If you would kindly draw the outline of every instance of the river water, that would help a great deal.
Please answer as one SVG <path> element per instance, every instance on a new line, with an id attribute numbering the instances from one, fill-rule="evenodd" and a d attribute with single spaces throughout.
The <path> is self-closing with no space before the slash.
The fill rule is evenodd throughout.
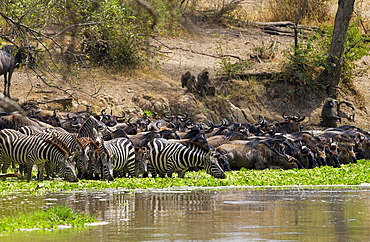
<path id="1" fill-rule="evenodd" d="M 370 186 L 356 186 L 358 187 L 286 188 L 218 188 L 206 189 L 202 188 L 161 190 L 132 191 L 120 190 L 90 191 L 81 191 L 52 193 L 41 196 L 34 196 L 24 193 L 19 193 L 0 197 L 0 217 L 7 216 L 20 212 L 29 212 L 50 207 L 59 204 L 90 214 L 96 214 L 100 224 L 83 228 L 68 228 L 49 231 L 26 231 L 0 235 L 0 241 L 6 242 L 37 241 L 90 241 L 188 241 L 298 241 L 370 241 Z"/>

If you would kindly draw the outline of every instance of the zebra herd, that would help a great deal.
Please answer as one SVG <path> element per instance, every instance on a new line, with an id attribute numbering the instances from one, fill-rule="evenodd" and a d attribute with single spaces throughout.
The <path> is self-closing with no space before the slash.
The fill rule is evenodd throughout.
<path id="1" fill-rule="evenodd" d="M 5 173 L 12 161 L 18 163 L 20 167 L 23 167 L 23 171 L 27 180 L 31 180 L 31 174 L 33 165 L 38 165 L 38 180 L 42 179 L 45 163 L 49 162 L 59 168 L 61 174 L 63 174 L 66 179 L 70 181 L 78 181 L 72 164 L 70 159 L 66 157 L 66 151 L 59 146 L 51 139 L 46 138 L 44 139 L 39 136 L 27 135 L 15 130 L 8 129 L 0 130 L 0 138 L 1 154 L 3 162 L 2 172 Z"/>
<path id="2" fill-rule="evenodd" d="M 148 135 L 156 132 L 149 132 L 144 137 L 151 137 L 146 143 L 145 147 L 136 145 L 128 136 L 109 139 L 104 138 L 109 131 L 106 125 L 93 116 L 86 114 L 85 120 L 76 133 L 72 133 L 62 128 L 46 126 L 46 128 L 33 126 L 23 126 L 18 130 L 6 128 L 0 131 L 0 152 L 1 158 L 0 162 L 1 172 L 5 173 L 12 164 L 27 181 L 31 180 L 33 167 L 37 165 L 37 180 L 43 180 L 45 171 L 47 178 L 60 177 L 71 182 L 76 182 L 80 179 L 106 179 L 110 181 L 117 177 L 147 177 L 149 172 L 153 178 L 158 175 L 171 177 L 174 172 L 178 173 L 180 178 L 184 176 L 189 167 L 204 167 L 208 173 L 217 178 L 225 178 L 224 172 L 218 163 L 216 151 L 207 146 L 203 147 L 193 139 L 190 146 L 178 143 L 172 143 L 158 136 Z M 202 145 L 206 142 L 205 138 Z"/>

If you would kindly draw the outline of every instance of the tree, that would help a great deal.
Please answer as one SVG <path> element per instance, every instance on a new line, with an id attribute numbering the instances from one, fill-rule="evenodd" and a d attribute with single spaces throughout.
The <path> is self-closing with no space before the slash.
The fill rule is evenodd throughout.
<path id="1" fill-rule="evenodd" d="M 341 71 L 343 64 L 343 57 L 347 33 L 350 20 L 353 12 L 355 0 L 338 0 L 338 8 L 335 19 L 333 35 L 330 47 L 328 54 L 328 65 L 319 78 L 327 84 L 327 95 L 337 99 L 338 93 L 338 87 L 340 80 L 341 75 Z"/>

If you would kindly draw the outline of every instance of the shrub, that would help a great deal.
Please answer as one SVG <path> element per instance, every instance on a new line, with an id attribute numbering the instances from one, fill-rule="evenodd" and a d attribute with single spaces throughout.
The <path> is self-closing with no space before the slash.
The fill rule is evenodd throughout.
<path id="1" fill-rule="evenodd" d="M 287 60 L 284 64 L 283 70 L 284 70 L 286 81 L 295 86 L 296 88 L 296 94 L 303 95 L 308 92 L 319 92 L 326 89 L 326 83 L 321 83 L 316 77 L 328 66 L 327 55 L 330 46 L 333 30 L 333 26 L 321 26 L 319 30 L 303 39 L 296 50 L 294 47 L 287 53 Z M 352 78 L 358 73 L 354 67 L 357 60 L 368 54 L 370 49 L 365 42 L 365 38 L 356 26 L 356 22 L 354 22 L 349 25 L 343 58 L 343 65 L 341 75 L 342 84 L 346 87 L 352 86 Z"/>
<path id="2" fill-rule="evenodd" d="M 221 44 L 217 47 L 217 49 L 216 50 L 221 57 L 220 61 L 216 63 L 219 67 L 215 69 L 217 69 L 217 74 L 220 75 L 224 74 L 231 77 L 235 77 L 236 74 L 240 74 L 244 72 L 248 69 L 253 66 L 252 62 L 248 60 L 243 60 L 239 59 L 238 61 L 235 61 L 234 57 L 230 57 L 223 52 L 225 51 Z M 228 48 L 230 47 L 226 47 L 226 51 Z"/>
<path id="3" fill-rule="evenodd" d="M 33 38 L 37 36 L 48 50 L 54 65 L 65 63 L 70 67 L 79 62 L 83 64 L 103 65 L 112 68 L 130 68 L 146 64 L 150 59 L 151 53 L 148 39 L 155 33 L 163 34 L 171 27 L 172 31 L 178 27 L 176 19 L 178 15 L 178 4 L 170 3 L 165 0 L 151 0 L 149 6 L 140 5 L 135 1 L 108 0 L 104 1 L 92 0 L 76 0 L 66 1 L 56 0 L 51 2 L 47 0 L 34 1 L 28 0 L 6 0 L 0 7 L 0 11 L 15 21 L 6 21 L 7 25 L 0 29 L 0 33 L 4 38 L 13 40 L 18 43 L 26 37 Z M 22 25 L 29 27 L 25 29 Z"/>

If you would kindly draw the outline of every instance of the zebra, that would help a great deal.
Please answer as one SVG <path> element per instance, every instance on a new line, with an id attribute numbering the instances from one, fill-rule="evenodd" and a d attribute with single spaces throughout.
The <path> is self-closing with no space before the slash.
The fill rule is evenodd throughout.
<path id="1" fill-rule="evenodd" d="M 44 130 L 44 133 L 50 134 L 55 140 L 56 138 L 58 144 L 63 145 L 62 147 L 66 147 L 65 149 L 69 151 L 71 156 L 70 158 L 73 163 L 76 164 L 77 171 L 78 177 L 82 177 L 83 174 L 87 173 L 88 167 L 88 161 L 89 159 L 81 143 L 77 138 L 77 135 L 75 134 L 70 133 L 64 130 L 54 129 L 48 129 Z"/>
<path id="2" fill-rule="evenodd" d="M 196 149 L 189 148 L 179 143 L 171 143 L 164 139 L 160 138 L 156 138 L 149 142 L 147 147 L 149 150 L 149 155 L 148 170 L 154 178 L 158 174 L 162 177 L 166 176 L 171 177 L 174 172 L 178 173 L 178 178 L 184 178 L 186 170 L 190 167 L 200 166 L 205 168 L 206 172 L 216 178 L 225 178 L 225 173 L 219 165 L 215 156 L 214 150 Z"/>
<path id="3" fill-rule="evenodd" d="M 109 180 L 113 180 L 117 176 L 128 173 L 130 177 L 134 177 L 137 173 L 135 166 L 135 148 L 133 144 L 129 139 L 122 137 L 117 138 L 107 141 L 100 140 L 100 147 L 99 154 L 104 176 Z"/>
<path id="4" fill-rule="evenodd" d="M 38 175 L 38 181 L 44 180 L 42 175 L 45 163 L 49 161 L 56 165 L 60 170 L 62 176 L 67 180 L 71 182 L 78 182 L 74 167 L 68 158 L 67 153 L 63 148 L 53 141 L 49 139 L 43 139 L 37 136 L 31 136 L 23 134 L 18 131 L 10 129 L 4 129 L 0 131 L 0 145 L 1 159 L 3 163 L 2 172 L 5 173 L 10 163 L 14 162 L 20 165 L 25 165 L 25 174 L 27 181 L 30 181 L 33 165 L 37 165 L 39 170 Z"/>
<path id="5" fill-rule="evenodd" d="M 82 145 L 77 138 L 77 134 L 72 134 L 61 128 L 49 128 L 40 130 L 36 127 L 32 126 L 26 126 L 18 130 L 22 133 L 29 135 L 36 135 L 44 139 L 51 139 L 63 148 L 68 152 L 72 163 L 76 164 L 78 177 L 81 178 L 83 173 L 87 173 L 88 165 L 88 157 L 84 150 Z M 46 169 L 47 174 L 52 174 L 53 172 Z M 54 169 L 51 166 L 50 169 Z"/>
<path id="6" fill-rule="evenodd" d="M 229 164 L 227 156 L 219 151 L 209 144 L 207 140 L 202 133 L 194 137 L 192 137 L 188 140 L 180 141 L 179 143 L 183 144 L 187 147 L 200 152 L 205 151 L 212 150 L 214 153 L 213 157 L 214 156 L 217 160 L 217 162 L 224 172 L 225 171 L 231 171 L 230 164 Z M 203 168 L 204 167 L 193 167 L 189 170 L 197 171 Z"/>
<path id="7" fill-rule="evenodd" d="M 101 172 L 100 159 L 100 155 L 99 157 L 100 150 L 99 146 L 92 138 L 86 137 L 85 137 L 78 138 L 79 141 L 82 145 L 88 158 L 87 172 L 81 174 L 81 178 L 90 179 L 99 179 Z"/>
<path id="8" fill-rule="evenodd" d="M 147 154 L 146 150 L 139 147 L 135 147 L 135 177 L 143 177 L 148 173 L 147 170 Z"/>
<path id="9" fill-rule="evenodd" d="M 97 119 L 92 116 L 89 116 L 84 122 L 81 126 L 78 131 L 78 138 L 85 137 L 89 137 L 95 140 L 98 138 L 96 137 L 102 137 L 106 134 L 108 129 L 106 125 L 102 122 L 97 120 Z"/>

